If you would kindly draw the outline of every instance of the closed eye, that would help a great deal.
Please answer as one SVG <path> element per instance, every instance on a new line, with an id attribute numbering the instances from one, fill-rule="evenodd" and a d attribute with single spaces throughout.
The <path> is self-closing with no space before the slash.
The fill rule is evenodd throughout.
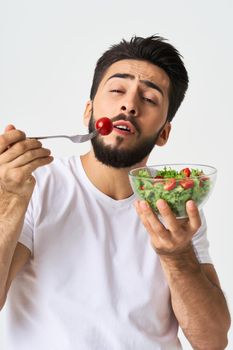
<path id="1" fill-rule="evenodd" d="M 123 91 L 121 90 L 116 89 L 112 89 L 111 91 L 110 89 L 110 92 L 119 93 L 123 93 Z"/>
<path id="2" fill-rule="evenodd" d="M 144 101 L 145 101 L 151 104 L 156 105 L 157 103 L 153 100 L 149 98 L 145 97 L 142 97 Z"/>

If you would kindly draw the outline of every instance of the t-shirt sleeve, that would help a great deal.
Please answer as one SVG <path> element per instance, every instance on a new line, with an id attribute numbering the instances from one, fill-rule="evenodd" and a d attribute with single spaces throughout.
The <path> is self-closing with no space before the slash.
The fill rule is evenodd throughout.
<path id="1" fill-rule="evenodd" d="M 200 212 L 202 224 L 198 231 L 197 231 L 193 237 L 192 242 L 194 249 L 196 255 L 199 262 L 202 263 L 213 263 L 209 253 L 209 242 L 207 238 L 207 226 L 205 217 L 203 211 Z"/>
<path id="2" fill-rule="evenodd" d="M 32 254 L 33 250 L 33 228 L 34 226 L 33 221 L 32 198 L 31 200 L 26 213 L 22 230 L 19 238 L 18 241 L 19 242 L 27 247 L 31 252 Z"/>

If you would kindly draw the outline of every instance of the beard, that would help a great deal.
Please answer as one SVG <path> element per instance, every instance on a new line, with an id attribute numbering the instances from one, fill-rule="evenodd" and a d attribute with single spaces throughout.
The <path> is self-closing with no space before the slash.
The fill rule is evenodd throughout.
<path id="1" fill-rule="evenodd" d="M 116 168 L 126 168 L 131 167 L 142 161 L 144 159 L 149 155 L 154 147 L 161 132 L 166 122 L 155 134 L 150 137 L 145 138 L 141 138 L 137 144 L 131 149 L 123 149 L 118 146 L 123 142 L 124 138 L 120 136 L 116 136 L 116 145 L 105 145 L 103 139 L 104 137 L 99 134 L 91 140 L 92 145 L 93 149 L 96 159 L 105 165 Z M 139 139 L 141 134 L 139 127 L 136 122 L 134 117 L 128 116 L 127 118 L 124 113 L 112 118 L 112 122 L 119 120 L 126 120 L 131 122 L 137 130 Z M 95 131 L 95 124 L 94 113 L 92 109 L 92 112 L 88 127 L 90 132 Z"/>

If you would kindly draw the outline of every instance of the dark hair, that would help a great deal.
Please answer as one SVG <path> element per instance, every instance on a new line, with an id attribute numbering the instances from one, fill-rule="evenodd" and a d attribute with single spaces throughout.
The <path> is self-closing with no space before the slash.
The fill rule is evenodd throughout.
<path id="1" fill-rule="evenodd" d="M 188 87 L 188 75 L 180 54 L 177 49 L 167 42 L 165 38 L 155 35 L 149 37 L 145 38 L 134 36 L 129 42 L 124 39 L 118 44 L 113 45 L 101 56 L 97 62 L 94 74 L 90 95 L 90 99 L 93 100 L 97 91 L 99 85 L 107 69 L 115 62 L 126 59 L 133 59 L 147 61 L 159 67 L 165 71 L 170 80 L 169 105 L 167 120 L 171 121 L 173 118 L 185 96 L 185 93 Z"/>

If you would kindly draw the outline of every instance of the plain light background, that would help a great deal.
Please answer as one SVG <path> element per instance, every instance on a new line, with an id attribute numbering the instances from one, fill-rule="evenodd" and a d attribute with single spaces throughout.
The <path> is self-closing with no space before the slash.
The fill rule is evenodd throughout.
<path id="1" fill-rule="evenodd" d="M 113 1 L 101 0 L 95 2 L 72 0 L 0 0 L 0 126 L 1 132 L 8 123 L 13 123 L 18 128 L 23 130 L 30 136 L 65 133 L 70 134 L 87 132 L 81 119 L 88 96 L 94 67 L 97 59 L 109 46 L 123 38 L 129 39 L 133 35 L 148 36 L 156 33 L 165 37 L 180 50 L 189 73 L 190 85 L 186 98 L 172 124 L 173 129 L 168 144 L 161 148 L 155 147 L 148 164 L 175 162 L 189 162 L 210 164 L 218 168 L 218 176 L 215 188 L 205 208 L 205 212 L 208 224 L 208 235 L 211 247 L 210 251 L 231 311 L 233 306 L 232 259 L 233 234 L 232 229 L 232 209 L 233 183 L 232 176 L 233 124 L 232 101 L 233 61 L 232 34 L 233 2 L 225 0 L 188 1 L 124 0 Z M 77 145 L 63 139 L 44 142 L 52 151 L 53 155 L 59 156 L 84 153 L 90 148 L 89 143 Z M 0 316 L 0 349 L 4 350 L 4 311 Z M 192 349 L 180 331 L 181 338 L 185 350 Z M 228 349 L 233 349 L 233 334 L 230 330 Z"/>

